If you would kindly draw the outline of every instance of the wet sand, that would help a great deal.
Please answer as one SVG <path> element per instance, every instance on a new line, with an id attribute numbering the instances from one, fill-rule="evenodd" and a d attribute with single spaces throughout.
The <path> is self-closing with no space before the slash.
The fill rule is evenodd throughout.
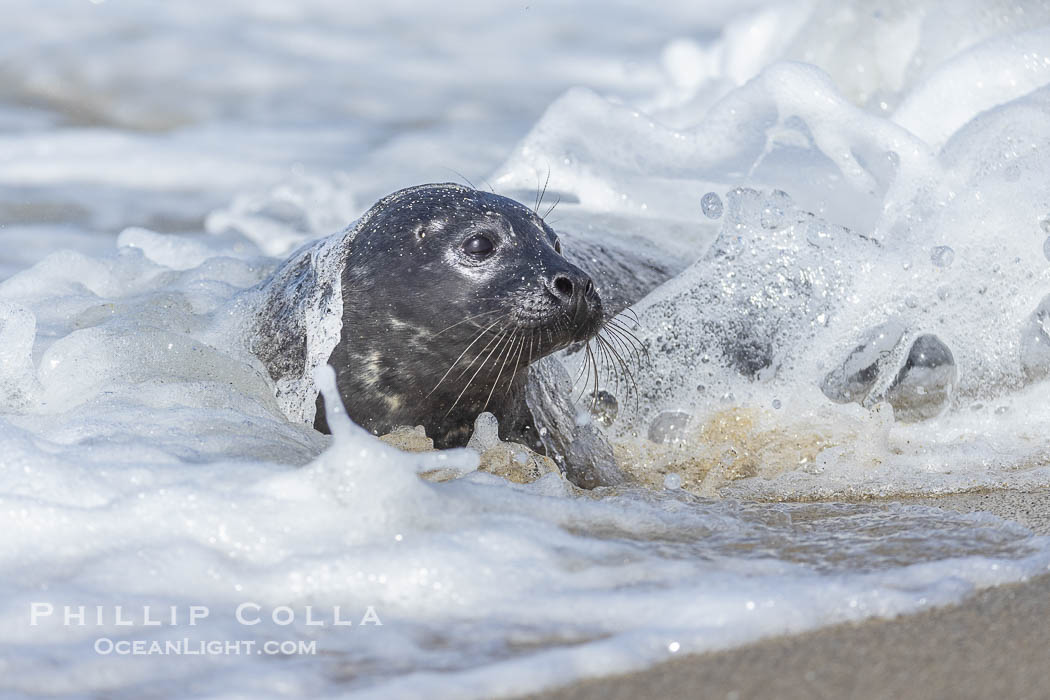
<path id="1" fill-rule="evenodd" d="M 678 658 L 644 672 L 584 681 L 533 697 L 570 700 L 611 700 L 647 698 L 792 699 L 959 698 L 1050 699 L 1050 578 L 1049 574 L 1024 583 L 987 589 L 961 604 L 892 619 L 833 626 L 798 635 L 772 638 L 727 651 Z M 900 500 L 967 512 L 981 510 L 1020 522 L 1039 534 L 1050 534 L 1050 490 L 1031 492 L 997 491 Z"/>

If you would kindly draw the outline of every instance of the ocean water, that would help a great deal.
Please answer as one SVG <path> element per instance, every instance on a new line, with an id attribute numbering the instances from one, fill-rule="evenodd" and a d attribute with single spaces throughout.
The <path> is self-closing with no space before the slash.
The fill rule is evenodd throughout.
<path id="1" fill-rule="evenodd" d="M 513 695 L 776 635 L 958 602 L 978 588 L 1024 579 L 1050 568 L 1050 542 L 1007 520 L 860 498 L 1050 485 L 1047 388 L 1050 346 L 1050 4 L 1030 2 L 665 3 L 644 11 L 629 3 L 390 3 L 366 10 L 331 1 L 146 4 L 54 1 L 7 6 L 0 60 L 0 444 L 0 691 L 6 696 L 203 697 L 489 697 Z M 621 319 L 646 352 L 630 361 L 631 377 L 600 371 L 596 388 L 617 397 L 617 417 L 602 427 L 632 485 L 581 492 L 553 474 L 522 485 L 479 471 L 476 452 L 405 453 L 374 439 L 330 406 L 332 437 L 285 419 L 265 375 L 236 339 L 238 296 L 264 279 L 299 244 L 341 230 L 384 193 L 422 181 L 468 180 L 530 203 L 546 181 L 551 221 L 567 243 L 605 245 L 615 257 L 661 271 Z M 438 468 L 463 475 L 439 484 L 417 476 Z M 584 387 L 577 420 L 593 421 Z M 579 352 L 557 358 L 572 372 L 582 360 Z"/>

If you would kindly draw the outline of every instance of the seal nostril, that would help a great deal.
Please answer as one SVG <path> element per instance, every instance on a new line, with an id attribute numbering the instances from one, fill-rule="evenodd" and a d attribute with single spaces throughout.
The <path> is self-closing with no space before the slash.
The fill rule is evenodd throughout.
<path id="1" fill-rule="evenodd" d="M 585 296 L 591 296 L 594 292 L 594 286 L 592 281 L 588 279 L 584 292 Z"/>
<path id="2" fill-rule="evenodd" d="M 554 288 L 560 295 L 567 298 L 571 296 L 573 292 L 573 283 L 568 277 L 560 275 L 554 279 Z"/>

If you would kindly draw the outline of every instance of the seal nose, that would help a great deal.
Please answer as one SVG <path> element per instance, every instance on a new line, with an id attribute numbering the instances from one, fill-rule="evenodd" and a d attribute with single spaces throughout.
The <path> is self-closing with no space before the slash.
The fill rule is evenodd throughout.
<path id="1" fill-rule="evenodd" d="M 575 305 L 594 294 L 594 286 L 592 281 L 583 271 L 568 271 L 555 273 L 547 280 L 547 287 L 551 294 L 564 304 L 571 304 Z"/>

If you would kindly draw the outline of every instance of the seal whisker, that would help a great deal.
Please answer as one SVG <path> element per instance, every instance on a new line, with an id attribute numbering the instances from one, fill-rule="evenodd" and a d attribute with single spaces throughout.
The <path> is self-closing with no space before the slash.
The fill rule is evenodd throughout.
<path id="1" fill-rule="evenodd" d="M 590 374 L 591 366 L 593 362 L 593 356 L 587 342 L 582 349 L 586 352 L 583 357 L 583 362 L 573 381 L 573 387 L 580 383 L 581 379 Z M 586 392 L 589 381 L 584 385 L 583 389 L 578 397 L 576 397 L 575 402 L 578 402 Z"/>
<path id="2" fill-rule="evenodd" d="M 425 398 L 429 398 L 440 386 L 449 375 L 457 364 L 470 349 L 475 344 L 494 326 L 510 314 L 505 314 L 480 332 L 456 359 L 431 391 L 427 394 Z"/>
<path id="3" fill-rule="evenodd" d="M 436 337 L 460 325 L 481 317 L 504 311 L 501 309 L 493 309 L 468 317 L 448 326 L 434 334 L 430 337 Z M 503 316 L 508 316 L 510 312 L 505 312 Z"/>
<path id="4" fill-rule="evenodd" d="M 593 409 L 596 405 L 598 395 L 600 362 L 596 352 L 598 346 L 596 344 L 592 349 L 590 342 L 588 342 L 588 350 L 593 354 L 595 358 L 593 362 L 594 366 L 593 377 L 593 388 L 590 408 Z"/>
<path id="5" fill-rule="evenodd" d="M 584 345 L 585 359 L 584 367 L 586 370 L 587 381 L 583 386 L 580 396 L 577 400 L 581 399 L 593 385 L 592 396 L 596 395 L 598 379 L 597 370 L 597 362 L 589 341 Z M 592 406 L 594 400 L 592 397 Z"/>
<path id="6" fill-rule="evenodd" d="M 580 381 L 587 372 L 589 363 L 589 358 L 585 355 L 583 359 L 583 363 L 581 364 L 573 378 L 572 383 L 574 388 Z"/>
<path id="7" fill-rule="evenodd" d="M 633 329 L 623 320 L 619 317 L 623 316 L 626 311 L 622 312 L 621 313 L 606 319 L 605 323 L 611 323 L 616 325 L 626 331 L 633 333 Z"/>
<path id="8" fill-rule="evenodd" d="M 638 401 L 637 382 L 626 361 L 609 341 L 599 334 L 596 338 L 601 342 L 605 343 L 607 348 L 616 358 L 618 362 L 620 370 L 624 374 L 624 379 L 627 384 L 628 392 L 634 395 L 636 410 L 638 406 Z"/>
<path id="9" fill-rule="evenodd" d="M 551 172 L 550 168 L 548 165 L 546 178 L 543 185 L 542 190 L 538 194 L 535 205 L 533 209 L 533 213 L 538 213 L 538 210 L 542 203 L 547 187 L 549 183 Z"/>
<path id="10" fill-rule="evenodd" d="M 492 349 L 466 384 L 452 405 L 446 413 L 446 417 L 451 413 L 469 388 L 475 378 L 480 374 L 494 354 L 505 343 L 501 339 Z M 508 329 L 504 329 L 497 337 L 502 339 L 506 334 Z M 459 376 L 462 377 L 465 372 Z"/>
<path id="11" fill-rule="evenodd" d="M 639 349 L 637 345 L 631 342 L 622 332 L 614 327 L 608 327 L 602 330 L 607 334 L 607 339 L 610 340 L 610 347 L 618 348 L 621 354 L 621 359 L 626 363 L 628 357 L 638 365 L 647 364 L 651 364 L 651 359 L 644 348 Z"/>
<path id="12" fill-rule="evenodd" d="M 457 381 L 465 376 L 477 360 L 481 358 L 491 346 L 493 352 L 501 343 L 502 339 L 508 329 L 503 327 L 500 332 L 494 335 L 489 341 L 473 358 L 470 362 L 456 378 Z M 483 361 L 482 366 L 485 365 Z M 487 357 L 485 361 L 487 362 Z"/>
<path id="13" fill-rule="evenodd" d="M 636 382 L 627 362 L 610 342 L 605 338 L 598 334 L 595 339 L 606 348 L 606 352 L 614 358 L 618 367 L 617 372 L 617 391 L 619 388 L 619 374 L 623 374 L 625 381 L 629 381 L 630 385 L 636 386 Z"/>
<path id="14" fill-rule="evenodd" d="M 593 383 L 592 381 L 593 391 L 592 389 L 591 410 L 596 405 L 599 381 L 598 370 L 598 365 L 591 347 L 590 342 L 589 342 L 584 346 L 591 361 Z"/>
<path id="15" fill-rule="evenodd" d="M 452 168 L 445 167 L 445 169 L 457 175 L 469 185 L 472 189 L 477 190 L 477 187 L 464 175 L 460 172 Z"/>
<path id="16" fill-rule="evenodd" d="M 607 334 L 610 342 L 615 344 L 626 355 L 633 358 L 638 359 L 637 349 L 625 339 L 618 327 L 611 324 L 607 324 L 602 327 L 601 332 Z"/>
<path id="17" fill-rule="evenodd" d="M 530 327 L 529 332 L 529 353 L 527 366 L 531 366 L 533 358 L 533 351 L 535 336 L 535 329 Z"/>
<path id="18" fill-rule="evenodd" d="M 606 346 L 607 343 L 600 335 L 595 337 L 596 344 L 595 349 L 598 357 L 606 376 L 613 379 L 615 393 L 619 393 L 620 385 L 620 373 L 619 369 L 615 364 L 612 356 Z"/>
<path id="19" fill-rule="evenodd" d="M 558 205 L 561 200 L 560 194 L 556 199 L 554 203 L 549 207 L 545 213 L 541 218 L 545 220 L 547 216 L 549 216 Z"/>
<path id="20" fill-rule="evenodd" d="M 638 316 L 634 309 L 630 307 L 625 307 L 617 316 L 626 314 L 630 314 L 633 319 L 636 326 L 640 326 L 640 321 Z"/>
<path id="21" fill-rule="evenodd" d="M 619 337 L 629 344 L 637 352 L 644 354 L 647 362 L 651 362 L 651 358 L 645 345 L 634 333 L 615 317 L 609 319 L 603 324 L 603 328 L 615 333 Z"/>
<path id="22" fill-rule="evenodd" d="M 490 391 L 482 408 L 482 412 L 486 410 L 505 367 L 508 360 L 513 351 L 518 333 L 518 329 L 514 329 L 507 344 L 507 355 L 504 357 L 501 351 L 500 357 L 503 357 L 499 371 L 491 386 Z"/>
<path id="23" fill-rule="evenodd" d="M 606 355 L 609 359 L 610 372 L 614 373 L 615 379 L 616 393 L 619 394 L 621 389 L 621 380 L 624 385 L 624 390 L 628 393 L 635 393 L 637 387 L 634 377 L 626 360 L 617 353 L 608 339 L 601 337 L 598 341 L 604 348 Z"/>
<path id="24" fill-rule="evenodd" d="M 521 357 L 525 344 L 525 337 L 522 333 L 520 341 L 517 355 L 511 377 L 508 383 L 504 395 L 505 399 L 509 395 L 516 377 L 516 373 L 520 362 Z"/>

